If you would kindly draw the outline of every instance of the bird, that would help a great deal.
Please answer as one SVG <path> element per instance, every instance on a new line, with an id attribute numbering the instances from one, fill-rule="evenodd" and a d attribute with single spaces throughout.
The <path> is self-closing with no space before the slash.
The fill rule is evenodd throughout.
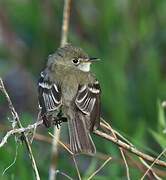
<path id="1" fill-rule="evenodd" d="M 42 119 L 45 126 L 49 128 L 50 126 L 55 125 L 58 127 L 64 122 L 68 123 L 69 134 L 70 144 L 70 149 L 75 155 L 80 154 L 90 154 L 94 155 L 96 152 L 96 148 L 90 134 L 94 131 L 99 128 L 100 124 L 100 111 L 101 103 L 100 99 L 101 95 L 101 90 L 100 85 L 96 77 L 91 71 L 91 64 L 98 61 L 98 58 L 89 57 L 87 53 L 83 49 L 74 46 L 68 43 L 64 46 L 57 49 L 53 54 L 48 56 L 48 60 L 45 69 L 41 72 L 40 77 L 38 83 L 38 101 Z"/>

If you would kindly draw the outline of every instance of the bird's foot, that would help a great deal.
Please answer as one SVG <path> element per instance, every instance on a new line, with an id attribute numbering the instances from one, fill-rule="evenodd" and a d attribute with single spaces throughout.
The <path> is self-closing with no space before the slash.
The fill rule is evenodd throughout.
<path id="1" fill-rule="evenodd" d="M 59 117 L 61 118 L 55 118 L 53 123 L 56 127 L 57 125 L 58 130 L 59 129 L 62 123 L 63 122 L 67 122 L 67 118 L 63 117 Z"/>

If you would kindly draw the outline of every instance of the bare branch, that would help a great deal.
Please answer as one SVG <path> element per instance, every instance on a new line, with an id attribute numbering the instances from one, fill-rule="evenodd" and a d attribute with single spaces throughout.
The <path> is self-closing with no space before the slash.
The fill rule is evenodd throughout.
<path id="1" fill-rule="evenodd" d="M 149 165 L 149 167 L 142 177 L 141 180 L 143 180 L 148 173 L 152 168 L 153 166 L 156 162 L 156 160 L 157 162 L 159 158 L 166 152 L 166 147 L 158 156 L 153 162 L 151 165 L 150 167 Z"/>
<path id="2" fill-rule="evenodd" d="M 138 156 L 139 157 L 143 158 L 143 159 L 153 163 L 153 162 L 158 165 L 164 167 L 166 167 L 166 162 L 163 161 L 155 158 L 147 154 L 143 153 L 137 149 L 135 147 L 128 144 L 118 139 L 117 139 L 109 134 L 107 134 L 99 130 L 97 130 L 93 133 L 103 138 L 108 140 L 117 145 L 125 150 L 126 150 Z M 37 126 L 40 126 L 42 123 L 42 121 L 39 121 L 34 124 L 30 125 L 25 128 L 14 129 L 8 132 L 4 138 L 2 140 L 0 144 L 4 144 L 0 146 L 1 148 L 7 141 L 7 140 L 11 135 L 16 134 L 21 134 L 22 132 L 26 132 L 31 130 L 32 129 Z M 57 139 L 57 138 L 54 139 L 58 142 L 62 142 L 58 140 Z M 69 149 L 68 150 L 70 154 L 73 154 Z M 103 124 L 104 123 L 101 123 L 101 127 Z M 63 145 L 67 147 L 67 146 L 63 144 Z M 53 135 L 52 135 L 53 137 L 55 136 Z"/>
<path id="3" fill-rule="evenodd" d="M 130 142 L 118 132 L 111 127 L 102 117 L 101 120 L 103 122 L 102 126 L 104 130 L 105 129 L 111 131 L 112 132 L 113 130 L 115 134 L 119 137 L 125 142 L 127 142 L 127 144 L 128 144 L 132 147 L 134 147 L 134 145 Z M 149 168 L 149 166 L 145 161 L 145 160 L 140 157 L 139 158 L 140 160 L 143 165 L 147 168 Z M 151 170 L 150 170 L 153 175 L 156 179 L 160 179 L 154 171 L 152 168 Z M 128 165 L 127 167 L 126 165 L 127 169 L 127 177 L 129 174 Z"/>
<path id="4" fill-rule="evenodd" d="M 40 125 L 43 124 L 43 121 L 39 121 L 34 124 L 30 125 L 29 125 L 25 128 L 21 127 L 23 128 L 13 129 L 11 130 L 7 132 L 7 133 L 3 138 L 0 143 L 0 148 L 4 146 L 10 136 L 17 134 L 21 134 L 31 130 Z"/>
<path id="5" fill-rule="evenodd" d="M 143 153 L 135 148 L 135 147 L 129 145 L 120 140 L 115 138 L 110 135 L 103 132 L 99 130 L 97 130 L 93 132 L 95 133 L 95 134 L 103 138 L 107 139 L 107 140 L 112 142 L 120 147 L 121 147 L 126 150 L 138 156 L 139 157 L 144 158 L 142 159 L 146 160 L 150 162 L 154 162 L 155 160 L 155 164 L 165 167 L 166 167 L 166 162 L 159 160 L 147 154 Z M 102 126 L 102 123 L 101 124 Z"/>
<path id="6" fill-rule="evenodd" d="M 122 157 L 123 158 L 126 169 L 126 171 L 127 179 L 130 180 L 130 176 L 129 169 L 125 155 L 124 150 L 123 152 L 123 148 L 119 147 L 120 152 Z M 110 125 L 102 118 L 101 119 L 106 125 L 107 128 L 108 126 L 110 130 L 113 136 L 113 137 L 117 139 L 117 138 L 116 134 Z"/>
<path id="7" fill-rule="evenodd" d="M 126 150 L 138 156 L 139 157 L 143 158 L 143 159 L 156 164 L 160 166 L 166 167 L 166 162 L 163 161 L 155 158 L 147 154 L 143 153 L 137 149 L 135 147 L 128 144 L 118 139 L 117 139 L 109 134 L 107 134 L 99 130 L 97 130 L 93 133 L 103 138 L 108 140 L 117 145 L 125 150 Z M 8 132 L 4 138 L 2 140 L 0 144 L 4 144 L 0 146 L 1 147 L 6 143 L 8 138 L 12 135 L 17 133 L 20 134 L 20 133 L 29 131 L 34 128 L 34 127 L 39 126 L 42 124 L 42 121 L 39 121 L 34 124 L 30 125 L 25 128 L 14 129 Z M 58 140 L 57 139 L 57 138 L 54 139 L 58 142 L 62 142 Z M 101 127 L 103 124 L 104 123 L 101 123 Z M 63 144 L 63 145 L 67 147 L 67 146 Z M 70 153 L 71 154 L 72 154 L 71 150 Z M 53 135 L 52 135 L 53 137 L 55 136 Z"/>
<path id="8" fill-rule="evenodd" d="M 98 130 L 97 129 L 94 133 L 99 136 L 113 142 L 113 143 L 126 150 L 127 150 L 132 153 L 150 162 L 154 162 L 155 160 L 155 164 L 165 167 L 166 167 L 166 162 L 159 160 L 138 150 L 133 146 L 127 144 L 120 140 L 115 138 L 110 135 Z M 39 121 L 34 124 L 30 125 L 29 125 L 25 128 L 14 129 L 9 131 L 2 140 L 0 144 L 0 148 L 1 147 L 7 142 L 7 140 L 11 135 L 16 134 L 22 134 L 20 133 L 29 131 L 35 127 L 41 125 L 42 123 L 42 121 Z M 69 153 L 73 155 L 73 154 L 68 148 Z M 60 141 L 55 138 L 58 142 L 62 142 Z M 67 146 L 63 144 L 65 147 Z M 53 137 L 55 136 L 53 135 L 52 135 Z M 102 126 L 102 123 L 101 124 Z"/>
<path id="9" fill-rule="evenodd" d="M 64 46 L 66 44 L 68 40 L 67 41 L 68 37 L 69 22 L 70 14 L 71 4 L 71 0 L 65 0 L 64 4 L 63 17 L 62 31 L 61 38 L 61 46 Z"/>
<path id="10" fill-rule="evenodd" d="M 18 115 L 16 111 L 8 94 L 4 86 L 2 79 L 0 77 L 0 89 L 3 93 L 5 96 L 7 100 L 10 111 L 13 117 L 13 124 L 12 122 L 13 128 L 15 128 L 16 125 L 16 123 L 19 128 L 23 128 L 23 127 L 20 120 Z M 40 178 L 36 163 L 34 158 L 30 144 L 28 139 L 27 136 L 26 136 L 24 131 L 22 133 L 24 143 L 25 142 L 28 152 L 29 156 L 31 160 L 32 165 L 34 172 L 36 180 L 40 180 Z M 12 129 L 14 130 L 16 129 L 14 129 Z"/>

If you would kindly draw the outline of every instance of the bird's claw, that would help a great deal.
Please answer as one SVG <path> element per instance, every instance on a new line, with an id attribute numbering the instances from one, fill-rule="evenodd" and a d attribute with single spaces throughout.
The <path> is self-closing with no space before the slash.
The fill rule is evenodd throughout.
<path id="1" fill-rule="evenodd" d="M 60 119 L 54 119 L 54 125 L 57 126 L 58 130 L 59 129 L 62 123 L 62 120 Z"/>
<path id="2" fill-rule="evenodd" d="M 59 113 L 58 113 L 56 118 L 54 118 L 54 125 L 57 126 L 58 130 L 59 129 L 62 123 L 63 122 L 67 122 L 67 118 L 63 116 L 62 110 L 60 110 Z"/>

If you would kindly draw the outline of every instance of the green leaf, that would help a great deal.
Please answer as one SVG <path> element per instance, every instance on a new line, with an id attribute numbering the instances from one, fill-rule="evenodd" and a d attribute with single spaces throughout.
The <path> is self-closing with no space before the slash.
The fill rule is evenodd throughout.
<path id="1" fill-rule="evenodd" d="M 152 130 L 150 130 L 150 131 L 152 135 L 160 146 L 164 149 L 166 146 L 166 138 L 165 134 L 160 134 Z"/>
<path id="2" fill-rule="evenodd" d="M 161 105 L 161 101 L 159 100 L 158 100 L 158 119 L 159 125 L 158 123 L 159 127 L 159 130 L 163 130 L 166 126 L 165 116 L 164 113 L 164 109 Z"/>

